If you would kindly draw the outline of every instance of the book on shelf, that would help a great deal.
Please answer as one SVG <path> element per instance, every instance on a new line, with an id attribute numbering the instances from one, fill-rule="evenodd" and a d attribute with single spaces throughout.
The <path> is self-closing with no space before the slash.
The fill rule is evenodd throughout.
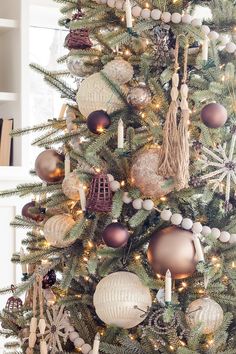
<path id="1" fill-rule="evenodd" d="M 0 119 L 0 166 L 11 166 L 13 161 L 13 140 L 10 134 L 13 128 L 13 119 Z"/>

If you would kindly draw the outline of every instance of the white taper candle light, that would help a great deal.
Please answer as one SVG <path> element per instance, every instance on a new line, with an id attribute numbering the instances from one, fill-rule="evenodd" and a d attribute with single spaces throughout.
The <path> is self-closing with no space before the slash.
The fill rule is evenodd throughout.
<path id="1" fill-rule="evenodd" d="M 209 40 L 206 34 L 205 37 L 205 38 L 202 45 L 202 59 L 203 61 L 207 61 L 208 59 L 208 54 Z"/>
<path id="2" fill-rule="evenodd" d="M 65 157 L 65 176 L 67 176 L 70 172 L 71 167 L 70 164 L 70 155 L 67 153 Z"/>
<path id="3" fill-rule="evenodd" d="M 100 335 L 98 332 L 95 337 L 93 345 L 93 349 L 92 354 L 99 354 L 100 339 Z"/>
<path id="4" fill-rule="evenodd" d="M 81 207 L 82 211 L 86 211 L 86 197 L 84 187 L 82 183 L 81 183 L 79 187 L 79 191 L 80 199 Z"/>
<path id="5" fill-rule="evenodd" d="M 198 263 L 199 262 L 203 262 L 205 261 L 204 256 L 203 250 L 201 244 L 200 240 L 197 234 L 194 234 L 193 237 L 194 244 L 197 256 Z"/>
<path id="6" fill-rule="evenodd" d="M 169 269 L 168 269 L 166 273 L 165 280 L 165 301 L 166 303 L 170 303 L 171 302 L 172 294 L 172 282 L 171 273 Z"/>
<path id="7" fill-rule="evenodd" d="M 132 18 L 131 5 L 130 0 L 126 0 L 125 6 L 126 14 L 126 22 L 127 28 L 132 28 Z"/>
<path id="8" fill-rule="evenodd" d="M 27 274 L 27 265 L 26 263 L 22 263 L 21 266 L 22 270 L 22 274 Z M 20 258 L 21 262 L 22 260 L 25 256 L 25 253 L 23 247 L 21 247 L 20 252 Z"/>
<path id="9" fill-rule="evenodd" d="M 124 120 L 120 119 L 118 125 L 118 148 L 122 148 L 120 149 L 124 148 L 124 126 L 123 121 Z"/>

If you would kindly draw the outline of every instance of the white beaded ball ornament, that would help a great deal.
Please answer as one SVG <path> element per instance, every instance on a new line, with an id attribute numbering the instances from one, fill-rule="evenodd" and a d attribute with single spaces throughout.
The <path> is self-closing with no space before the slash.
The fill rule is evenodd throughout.
<path id="1" fill-rule="evenodd" d="M 221 306 L 216 302 L 208 297 L 203 297 L 192 302 L 187 309 L 186 314 L 186 320 L 191 329 L 199 325 L 203 334 L 209 334 L 214 332 L 222 325 L 224 315 Z"/>
<path id="2" fill-rule="evenodd" d="M 62 185 L 62 188 L 63 192 L 69 199 L 77 201 L 80 200 L 80 196 L 79 191 L 81 187 L 81 182 L 76 172 L 77 171 L 74 171 L 70 173 L 64 178 Z"/>
<path id="3" fill-rule="evenodd" d="M 73 218 L 69 215 L 65 214 L 60 214 L 62 215 L 56 215 L 47 220 L 47 221 L 44 226 L 44 236 L 48 243 L 53 246 L 56 247 L 60 248 L 67 247 L 75 241 L 73 240 L 66 240 L 64 239 L 66 235 L 71 229 L 75 224 L 75 222 Z"/>
<path id="4" fill-rule="evenodd" d="M 78 91 L 77 96 L 77 101 L 78 107 L 81 113 L 86 117 L 92 112 L 99 110 L 103 110 L 110 114 L 115 111 L 124 108 L 125 102 L 113 92 L 109 85 L 105 80 L 100 73 L 95 73 L 84 80 L 81 84 Z"/>
<path id="5" fill-rule="evenodd" d="M 116 58 L 105 65 L 103 70 L 108 77 L 112 80 L 117 82 L 118 84 L 122 85 L 128 83 L 133 77 L 134 71 L 132 65 L 127 61 L 121 58 Z"/>
<path id="6" fill-rule="evenodd" d="M 138 309 L 140 309 L 146 312 L 151 305 L 152 301 L 149 289 L 143 285 L 137 275 L 129 272 L 124 272 L 120 271 L 109 275 L 102 279 L 97 285 L 93 300 L 96 312 L 99 318 L 108 325 L 115 325 L 115 326 L 127 329 L 135 327 L 143 321 L 146 316 L 143 317 L 143 313 Z"/>

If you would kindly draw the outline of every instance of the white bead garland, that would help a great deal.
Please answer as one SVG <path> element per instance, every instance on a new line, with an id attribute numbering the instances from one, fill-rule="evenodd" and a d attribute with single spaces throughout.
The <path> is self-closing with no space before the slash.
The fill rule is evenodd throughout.
<path id="1" fill-rule="evenodd" d="M 155 9 L 151 11 L 151 18 L 154 20 L 160 20 L 162 12 L 158 9 Z"/>
<path id="2" fill-rule="evenodd" d="M 221 233 L 219 229 L 217 228 L 212 228 L 211 233 L 212 236 L 216 239 L 218 239 L 219 238 Z"/>
<path id="3" fill-rule="evenodd" d="M 229 243 L 232 244 L 236 243 L 236 234 L 231 234 L 230 238 Z"/>
<path id="4" fill-rule="evenodd" d="M 171 216 L 171 221 L 173 225 L 180 225 L 182 221 L 183 218 L 181 214 L 176 213 Z"/>
<path id="5" fill-rule="evenodd" d="M 111 182 L 110 183 L 110 187 L 113 192 L 115 192 L 119 190 L 120 188 L 120 183 L 117 181 L 113 181 Z"/>
<path id="6" fill-rule="evenodd" d="M 146 211 L 151 211 L 154 207 L 154 202 L 151 200 L 146 200 L 144 201 L 143 202 L 143 206 L 142 204 L 143 209 L 148 210 Z"/>
<path id="7" fill-rule="evenodd" d="M 142 209 L 143 204 L 143 200 L 140 198 L 136 199 L 135 199 L 132 204 L 134 209 L 138 210 Z"/>
<path id="8" fill-rule="evenodd" d="M 173 13 L 171 16 L 171 21 L 176 24 L 179 24 L 180 23 L 182 19 L 181 14 L 177 13 Z"/>
<path id="9" fill-rule="evenodd" d="M 194 224 L 193 222 L 193 226 L 192 229 L 193 233 L 200 234 L 202 231 L 202 226 L 200 222 L 195 222 Z"/>
<path id="10" fill-rule="evenodd" d="M 151 13 L 150 9 L 143 9 L 141 12 L 141 17 L 144 19 L 149 19 L 151 15 Z"/>
<path id="11" fill-rule="evenodd" d="M 134 6 L 132 9 L 132 13 L 133 17 L 135 17 L 136 18 L 141 16 L 142 8 L 139 6 Z"/>
<path id="12" fill-rule="evenodd" d="M 184 218 L 182 221 L 182 222 L 181 226 L 185 229 L 188 230 L 192 229 L 193 223 L 193 221 L 192 220 L 188 218 Z"/>
<path id="13" fill-rule="evenodd" d="M 220 235 L 219 239 L 221 242 L 226 243 L 230 241 L 230 233 L 229 233 L 226 231 L 222 231 Z"/>
<path id="14" fill-rule="evenodd" d="M 128 192 L 124 192 L 122 199 L 122 201 L 126 204 L 130 204 L 132 202 L 132 198 L 130 197 L 129 196 Z"/>
<path id="15" fill-rule="evenodd" d="M 211 234 L 211 228 L 207 226 L 203 226 L 202 230 L 202 234 L 203 236 L 207 236 Z"/>
<path id="16" fill-rule="evenodd" d="M 165 221 L 169 221 L 171 219 L 172 213 L 170 210 L 166 209 L 162 211 L 160 215 L 161 219 Z"/>
<path id="17" fill-rule="evenodd" d="M 171 20 L 171 14 L 168 12 L 163 12 L 161 16 L 162 21 L 165 23 L 169 23 Z"/>
<path id="18" fill-rule="evenodd" d="M 182 17 L 182 23 L 186 24 L 190 24 L 192 20 L 192 16 L 188 14 L 184 14 Z"/>

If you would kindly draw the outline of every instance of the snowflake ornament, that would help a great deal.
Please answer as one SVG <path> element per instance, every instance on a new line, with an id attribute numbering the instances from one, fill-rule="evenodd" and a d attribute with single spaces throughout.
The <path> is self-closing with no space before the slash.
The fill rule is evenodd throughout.
<path id="1" fill-rule="evenodd" d="M 232 184 L 234 184 L 234 190 L 236 187 L 236 159 L 234 156 L 235 145 L 236 139 L 236 133 L 233 133 L 231 141 L 229 147 L 229 151 L 227 148 L 227 143 L 222 144 L 224 145 L 219 145 L 211 150 L 203 146 L 202 149 L 203 154 L 201 156 L 203 163 L 203 168 L 211 168 L 212 171 L 200 177 L 202 181 L 207 180 L 212 187 L 213 191 L 219 190 L 221 193 L 225 193 L 225 201 L 226 209 L 230 208 L 229 207 L 230 193 L 231 192 Z"/>
<path id="2" fill-rule="evenodd" d="M 46 327 L 45 334 L 45 340 L 48 346 L 49 352 L 53 354 L 60 352 L 64 352 L 61 344 L 61 340 L 63 340 L 65 344 L 66 343 L 68 336 L 68 330 L 67 332 L 68 324 L 68 315 L 64 310 L 64 306 L 58 307 L 60 306 L 56 305 L 46 311 L 47 317 Z"/>

